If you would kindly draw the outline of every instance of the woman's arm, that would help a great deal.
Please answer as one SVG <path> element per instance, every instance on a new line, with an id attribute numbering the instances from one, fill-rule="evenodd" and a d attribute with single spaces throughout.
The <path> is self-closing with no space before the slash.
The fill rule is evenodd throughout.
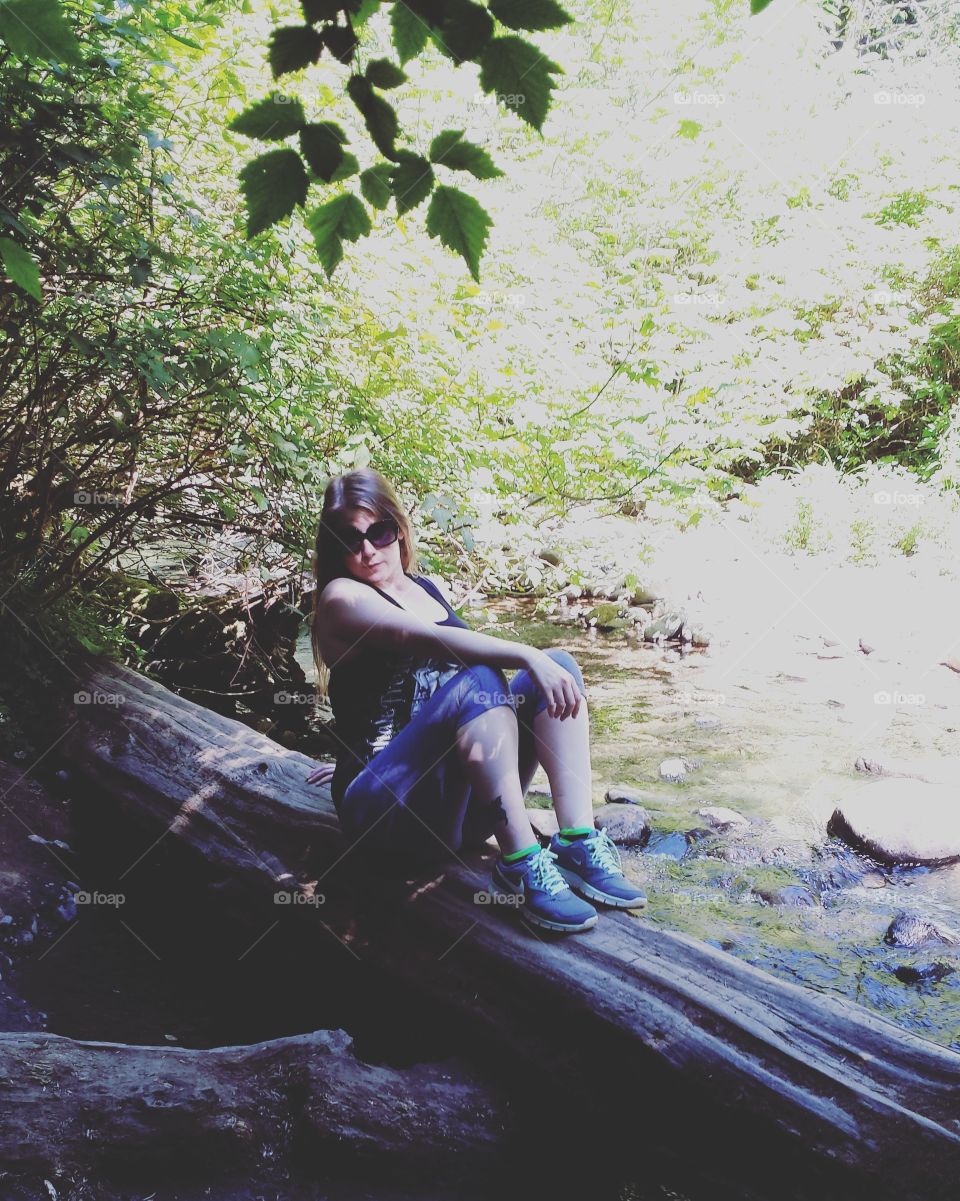
<path id="1" fill-rule="evenodd" d="M 524 644 L 454 626 L 438 626 L 404 609 L 393 605 L 362 582 L 339 577 L 327 584 L 320 599 L 318 618 L 346 645 L 361 643 L 366 647 L 376 647 L 421 655 L 426 658 L 444 654 L 452 661 L 467 665 L 480 664 L 503 667 L 528 667 L 541 652 Z"/>

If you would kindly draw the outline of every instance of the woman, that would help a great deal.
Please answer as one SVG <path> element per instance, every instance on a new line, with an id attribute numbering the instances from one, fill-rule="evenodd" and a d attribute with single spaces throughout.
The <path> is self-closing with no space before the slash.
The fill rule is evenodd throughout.
<path id="1" fill-rule="evenodd" d="M 329 664 L 329 692 L 339 745 L 335 770 L 324 764 L 307 777 L 309 783 L 328 783 L 351 851 L 387 870 L 407 871 L 495 836 L 501 850 L 492 870 L 495 890 L 512 896 L 523 919 L 537 926 L 569 933 L 594 926 L 598 915 L 587 899 L 622 909 L 643 906 L 646 896 L 623 877 L 617 848 L 593 823 L 588 721 L 581 671 L 572 656 L 562 649 L 541 650 L 470 630 L 434 582 L 417 573 L 412 526 L 390 483 L 375 470 L 363 468 L 329 480 L 315 545 L 312 644 L 321 678 Z M 523 799 L 539 762 L 548 776 L 560 828 L 547 849 L 541 847 L 527 817 Z M 502 668 L 521 668 L 508 684 Z"/>

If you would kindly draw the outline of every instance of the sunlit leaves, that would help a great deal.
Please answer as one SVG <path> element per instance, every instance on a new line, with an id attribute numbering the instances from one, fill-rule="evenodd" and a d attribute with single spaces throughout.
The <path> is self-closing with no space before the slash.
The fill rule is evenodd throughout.
<path id="1" fill-rule="evenodd" d="M 429 25 L 406 4 L 395 2 L 392 7 L 391 18 L 391 31 L 393 44 L 402 63 L 406 63 L 421 53 L 429 39 Z"/>
<path id="2" fill-rule="evenodd" d="M 312 171 L 326 182 L 330 182 L 343 161 L 344 157 L 343 145 L 347 139 L 342 129 L 336 124 L 329 121 L 305 125 L 300 132 L 300 147 L 303 155 Z"/>
<path id="3" fill-rule="evenodd" d="M 430 163 L 420 155 L 401 150 L 397 167 L 392 171 L 391 186 L 396 199 L 397 213 L 401 215 L 419 205 L 431 193 L 434 182 L 434 174 Z"/>
<path id="4" fill-rule="evenodd" d="M 302 160 L 293 149 L 277 149 L 263 154 L 247 163 L 239 174 L 247 207 L 247 236 L 251 237 L 291 214 L 296 206 L 305 204 L 308 186 L 308 179 Z"/>
<path id="5" fill-rule="evenodd" d="M 446 130 L 434 138 L 430 146 L 429 157 L 432 162 L 457 170 L 466 170 L 479 179 L 488 179 L 498 177 L 504 174 L 492 161 L 487 152 L 480 147 L 463 139 L 464 130 Z"/>
<path id="6" fill-rule="evenodd" d="M 427 216 L 427 232 L 438 239 L 449 249 L 461 255 L 467 264 L 474 279 L 479 281 L 479 260 L 485 245 L 491 220 L 480 204 L 472 197 L 446 185 L 440 185 L 434 190 Z"/>
<path id="7" fill-rule="evenodd" d="M 268 56 L 272 73 L 275 79 L 283 74 L 299 70 L 318 61 L 324 48 L 324 41 L 320 33 L 307 24 L 303 26 L 285 27 L 274 30 L 270 39 Z"/>
<path id="8" fill-rule="evenodd" d="M 471 0 L 447 0 L 443 20 L 434 35 L 434 41 L 441 51 L 458 63 L 477 59 L 493 36 L 494 22 L 487 8 Z"/>
<path id="9" fill-rule="evenodd" d="M 382 89 L 391 89 L 399 86 L 406 81 L 407 77 L 399 67 L 388 59 L 381 58 L 372 61 L 368 64 L 365 75 L 370 84 Z"/>
<path id="10" fill-rule="evenodd" d="M 365 77 L 351 76 L 347 86 L 348 94 L 361 113 L 368 131 L 377 148 L 388 158 L 396 158 L 395 143 L 398 131 L 398 123 L 395 111 L 385 100 L 374 92 L 370 83 Z"/>
<path id="11" fill-rule="evenodd" d="M 551 73 L 562 73 L 562 68 L 544 55 L 533 44 L 513 35 L 494 38 L 487 46 L 480 59 L 480 83 L 484 91 L 496 94 L 500 102 L 517 113 L 525 122 L 539 131 L 546 117 L 551 101 L 551 93 L 554 83 Z"/>
<path id="12" fill-rule="evenodd" d="M 83 61 L 79 44 L 70 26 L 63 15 L 58 0 L 0 0 L 0 39 L 19 57 L 78 64 Z"/>
<path id="13" fill-rule="evenodd" d="M 385 161 L 374 165 L 360 174 L 360 185 L 363 196 L 375 209 L 382 210 L 386 208 L 392 195 L 391 182 L 391 176 L 395 165 Z"/>
<path id="14" fill-rule="evenodd" d="M 555 29 L 571 22 L 572 18 L 553 0 L 490 0 L 490 10 L 501 24 L 517 30 L 533 31 Z"/>
<path id="15" fill-rule="evenodd" d="M 0 237 L 0 258 L 8 278 L 38 300 L 42 299 L 38 264 L 31 254 L 16 242 L 6 237 Z"/>
<path id="16" fill-rule="evenodd" d="M 325 204 L 314 209 L 307 215 L 306 222 L 316 244 L 321 263 L 329 277 L 343 256 L 342 239 L 353 241 L 370 233 L 371 227 L 369 217 L 361 201 L 351 193 L 344 193 Z"/>
<path id="17" fill-rule="evenodd" d="M 281 140 L 300 130 L 307 123 L 302 103 L 297 99 L 274 92 L 264 99 L 253 104 L 232 120 L 229 125 L 230 129 L 243 135 L 261 140 Z"/>

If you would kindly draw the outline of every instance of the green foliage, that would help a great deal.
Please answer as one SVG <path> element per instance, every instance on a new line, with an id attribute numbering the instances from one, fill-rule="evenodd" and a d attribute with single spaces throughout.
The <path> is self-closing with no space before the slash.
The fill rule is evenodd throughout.
<path id="1" fill-rule="evenodd" d="M 410 81 L 403 67 L 426 53 L 431 45 L 457 65 L 478 63 L 480 87 L 532 128 L 541 131 L 551 105 L 554 76 L 563 70 L 535 45 L 514 33 L 498 34 L 498 28 L 530 32 L 556 30 L 572 22 L 569 14 L 554 0 L 498 0 L 488 5 L 469 0 L 394 0 L 384 17 L 400 66 L 387 57 L 373 57 L 360 69 L 361 42 L 374 43 L 380 3 L 333 3 L 303 2 L 304 25 L 274 28 L 269 39 L 268 59 L 274 78 L 306 70 L 320 62 L 324 51 L 351 70 L 344 83 L 345 96 L 355 107 L 377 152 L 397 165 L 389 177 L 379 164 L 349 166 L 361 174 L 361 195 L 374 211 L 384 211 L 393 197 L 398 218 L 419 206 L 437 187 L 431 162 L 487 180 L 504 175 L 484 149 L 463 138 L 464 130 L 447 130 L 434 137 L 427 160 L 401 127 L 396 108 L 380 92 L 399 89 Z M 300 102 L 274 93 L 249 107 L 229 124 L 233 131 L 262 140 L 281 140 L 299 133 L 299 153 L 314 174 L 298 173 L 289 158 L 262 156 L 241 171 L 241 186 L 248 205 L 248 238 L 289 217 L 302 200 L 303 180 L 329 185 L 343 177 L 338 146 L 315 131 L 329 122 L 309 121 Z M 464 258 L 475 279 L 491 218 L 475 199 L 471 206 L 451 197 L 449 187 L 428 210 L 427 231 Z M 342 242 L 326 235 L 316 242 L 328 275 L 342 259 Z"/>

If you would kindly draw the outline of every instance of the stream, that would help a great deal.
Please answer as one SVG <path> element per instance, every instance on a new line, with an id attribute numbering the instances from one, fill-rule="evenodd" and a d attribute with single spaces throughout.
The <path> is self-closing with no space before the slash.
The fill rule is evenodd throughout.
<path id="1" fill-rule="evenodd" d="M 469 618 L 472 627 L 537 646 L 567 648 L 580 664 L 589 693 L 594 805 L 604 805 L 606 789 L 616 784 L 637 794 L 650 817 L 652 836 L 643 850 L 621 849 L 625 872 L 648 892 L 642 920 L 689 934 L 774 974 L 859 1003 L 901 1026 L 947 1047 L 960 1050 L 960 955 L 957 947 L 912 950 L 886 945 L 882 936 L 900 911 L 956 928 L 960 923 L 960 866 L 893 868 L 876 864 L 825 833 L 838 794 L 863 778 L 852 767 L 877 709 L 857 703 L 865 695 L 872 698 L 877 668 L 863 658 L 823 655 L 820 643 L 796 634 L 751 657 L 737 643 L 687 651 L 645 643 L 632 632 L 603 633 L 546 619 L 530 599 L 489 603 L 490 626 Z M 953 739 L 952 706 L 937 704 L 941 723 L 897 709 L 887 717 L 885 736 L 903 755 L 946 753 Z M 749 823 L 722 832 L 712 829 L 696 810 L 705 806 L 730 808 Z M 664 760 L 680 757 L 696 765 L 680 783 L 661 780 L 658 768 Z M 527 799 L 530 806 L 549 807 L 548 780 L 539 768 Z M 298 645 L 298 658 L 310 680 L 316 679 L 306 636 Z"/>

